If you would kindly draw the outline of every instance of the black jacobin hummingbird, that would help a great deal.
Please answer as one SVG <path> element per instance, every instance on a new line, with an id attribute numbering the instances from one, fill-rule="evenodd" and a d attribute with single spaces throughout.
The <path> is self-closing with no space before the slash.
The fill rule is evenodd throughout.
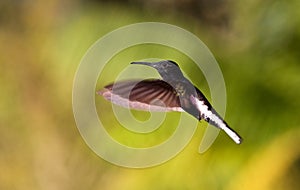
<path id="1" fill-rule="evenodd" d="M 190 114 L 200 121 L 202 119 L 216 127 L 223 130 L 229 137 L 233 139 L 235 143 L 239 144 L 242 142 L 242 138 L 232 129 L 228 125 L 220 115 L 214 109 L 201 91 L 190 82 L 182 73 L 177 63 L 169 60 L 163 60 L 165 61 L 153 62 L 133 62 L 130 64 L 137 64 L 146 65 L 155 68 L 163 79 L 148 79 L 140 81 L 121 81 L 105 86 L 103 90 L 96 92 L 101 95 L 106 99 L 118 105 L 129 108 L 138 110 L 155 111 L 184 111 Z"/>

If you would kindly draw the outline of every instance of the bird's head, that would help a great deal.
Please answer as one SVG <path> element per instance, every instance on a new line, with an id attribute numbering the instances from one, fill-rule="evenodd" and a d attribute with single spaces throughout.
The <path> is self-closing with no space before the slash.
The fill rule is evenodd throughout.
<path id="1" fill-rule="evenodd" d="M 164 79 L 173 78 L 173 77 L 175 78 L 182 75 L 182 73 L 178 65 L 178 64 L 173 61 L 169 60 L 162 60 L 164 61 L 154 62 L 133 62 L 130 64 L 137 64 L 146 65 L 155 68 L 159 73 L 162 77 Z"/>

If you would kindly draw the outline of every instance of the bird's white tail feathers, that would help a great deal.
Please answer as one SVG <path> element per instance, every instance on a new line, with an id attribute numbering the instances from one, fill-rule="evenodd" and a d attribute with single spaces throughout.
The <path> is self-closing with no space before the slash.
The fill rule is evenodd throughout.
<path id="1" fill-rule="evenodd" d="M 210 123 L 219 128 L 223 130 L 229 137 L 233 139 L 235 143 L 239 144 L 242 142 L 242 138 L 224 122 L 224 121 L 215 111 L 209 110 L 207 105 L 202 101 L 197 99 L 198 98 L 193 98 L 193 100 L 196 104 L 201 114 L 201 118 L 203 118 Z"/>
<path id="2" fill-rule="evenodd" d="M 226 134 L 230 137 L 238 144 L 240 144 L 242 142 L 242 138 L 234 131 L 229 127 L 227 127 L 229 126 L 225 124 L 227 123 L 222 122 L 224 123 L 219 126 L 222 130 L 226 132 Z"/>

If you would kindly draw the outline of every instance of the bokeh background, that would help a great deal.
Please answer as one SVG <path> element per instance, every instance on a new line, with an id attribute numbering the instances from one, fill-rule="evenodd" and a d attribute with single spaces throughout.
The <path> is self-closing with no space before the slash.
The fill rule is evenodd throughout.
<path id="1" fill-rule="evenodd" d="M 259 0 L 247 1 L 215 0 L 133 0 L 117 1 L 99 0 L 89 1 L 71 0 L 59 1 L 5 0 L 0 2 L 0 87 L 0 189 L 7 190 L 17 189 L 28 190 L 41 189 L 45 190 L 62 189 L 99 189 L 103 190 L 120 189 L 242 189 L 298 189 L 300 185 L 300 127 L 300 53 L 300 1 Z M 203 154 L 197 154 L 198 147 L 205 129 L 205 123 L 201 122 L 192 140 L 180 154 L 168 162 L 155 167 L 144 169 L 134 169 L 118 167 L 103 160 L 90 150 L 81 137 L 75 123 L 72 110 L 72 88 L 74 75 L 81 59 L 89 47 L 98 39 L 109 32 L 122 26 L 144 21 L 163 22 L 179 26 L 198 36 L 214 54 L 223 72 L 227 90 L 227 104 L 226 119 L 245 139 L 242 145 L 235 145 L 225 134 L 221 133 L 211 148 Z M 107 67 L 100 81 L 111 82 L 114 76 L 133 59 L 145 56 L 152 57 L 156 55 L 155 47 L 151 45 L 134 49 L 122 54 L 124 62 L 117 58 L 113 59 L 114 65 L 119 63 L 120 67 Z M 123 135 L 118 131 L 122 130 L 116 121 L 108 130 L 122 142 L 137 145 L 141 143 L 156 143 L 155 136 L 160 140 L 169 135 L 175 127 L 164 128 L 151 136 L 139 136 L 135 138 L 132 134 Z M 204 78 L 199 77 L 199 70 L 184 65 L 184 70 L 195 83 L 206 94 L 210 94 Z M 104 118 L 113 118 L 109 103 L 96 99 L 98 112 Z M 165 50 L 159 55 L 170 58 L 174 55 L 180 60 L 178 53 L 168 52 L 173 50 Z M 142 119 L 148 117 L 149 113 L 133 112 Z M 170 113 L 170 118 L 176 118 L 178 113 Z"/>

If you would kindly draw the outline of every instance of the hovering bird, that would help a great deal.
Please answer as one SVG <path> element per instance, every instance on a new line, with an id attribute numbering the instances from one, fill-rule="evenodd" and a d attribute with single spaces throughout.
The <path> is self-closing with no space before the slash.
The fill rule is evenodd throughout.
<path id="1" fill-rule="evenodd" d="M 235 143 L 239 144 L 242 142 L 242 138 L 232 129 L 228 125 L 220 115 L 214 109 L 201 91 L 196 87 L 184 76 L 179 67 L 178 64 L 173 61 L 167 60 L 156 62 L 133 62 L 130 64 L 137 64 L 149 66 L 156 69 L 162 78 L 163 79 L 148 79 L 140 81 L 122 81 L 107 85 L 101 90 L 96 93 L 102 95 L 105 99 L 110 101 L 115 104 L 125 107 L 138 110 L 155 111 L 177 111 L 182 112 L 184 111 L 190 114 L 200 121 L 202 119 L 216 127 L 223 130 Z"/>

